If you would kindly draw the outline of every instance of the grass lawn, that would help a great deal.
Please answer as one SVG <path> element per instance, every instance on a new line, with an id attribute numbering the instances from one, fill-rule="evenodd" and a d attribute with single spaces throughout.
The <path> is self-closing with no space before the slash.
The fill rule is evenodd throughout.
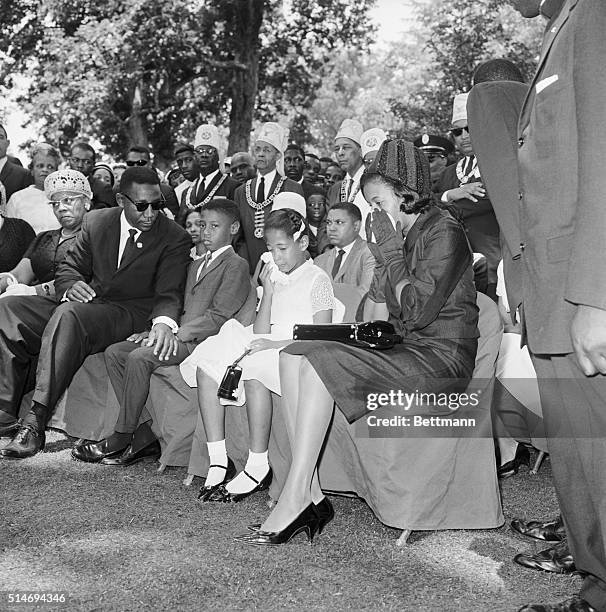
<path id="1" fill-rule="evenodd" d="M 186 469 L 173 469 L 157 475 L 154 464 L 140 464 L 124 469 L 85 464 L 70 459 L 71 441 L 56 432 L 49 432 L 46 452 L 25 461 L 0 460 L 0 610 L 29 610 L 33 606 L 8 604 L 8 592 L 61 591 L 67 593 L 68 603 L 39 606 L 35 609 L 83 610 L 152 610 L 395 609 L 407 611 L 514 611 L 528 601 L 558 601 L 579 590 L 580 579 L 532 572 L 510 562 L 515 552 L 540 550 L 543 546 L 514 536 L 507 526 L 512 517 L 548 518 L 558 513 L 548 459 L 535 477 L 526 470 L 502 484 L 506 524 L 502 529 L 481 531 L 414 532 L 405 548 L 394 545 L 400 532 L 381 525 L 362 500 L 332 497 L 337 515 L 310 547 L 303 534 L 280 548 L 258 548 L 233 542 L 232 536 L 245 531 L 247 523 L 260 521 L 267 514 L 267 496 L 262 492 L 236 505 L 197 504 L 198 480 L 189 489 L 181 485 Z"/>

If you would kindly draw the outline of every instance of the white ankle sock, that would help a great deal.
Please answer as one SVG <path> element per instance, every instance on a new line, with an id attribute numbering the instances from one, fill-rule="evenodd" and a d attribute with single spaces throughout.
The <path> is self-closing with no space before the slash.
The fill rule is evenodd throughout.
<path id="1" fill-rule="evenodd" d="M 215 442 L 207 442 L 208 453 L 210 458 L 210 466 L 222 466 L 227 467 L 228 461 L 226 449 L 225 439 Z M 219 467 L 210 467 L 207 476 L 205 483 L 205 486 L 213 486 L 222 483 L 225 478 L 226 470 Z"/>
<path id="2" fill-rule="evenodd" d="M 268 452 L 256 453 L 249 450 L 249 456 L 245 467 L 245 471 L 258 481 L 262 481 L 269 471 Z M 230 493 L 239 494 L 247 493 L 255 488 L 257 484 L 241 471 L 235 478 L 226 485 L 226 488 Z"/>

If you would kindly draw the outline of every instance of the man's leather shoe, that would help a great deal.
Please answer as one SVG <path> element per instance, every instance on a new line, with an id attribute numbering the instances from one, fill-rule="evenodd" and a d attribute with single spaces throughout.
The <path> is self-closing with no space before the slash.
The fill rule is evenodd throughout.
<path id="1" fill-rule="evenodd" d="M 517 474 L 521 465 L 525 465 L 528 467 L 530 464 L 530 454 L 528 449 L 522 444 L 518 444 L 514 459 L 505 463 L 497 468 L 497 475 L 499 479 L 507 478 Z"/>
<path id="2" fill-rule="evenodd" d="M 119 456 L 107 457 L 101 460 L 101 465 L 109 465 L 113 466 L 126 467 L 147 459 L 151 459 L 155 460 L 159 458 L 161 454 L 161 448 L 158 440 L 154 440 L 153 442 L 135 452 L 131 443 Z"/>
<path id="3" fill-rule="evenodd" d="M 73 458 L 84 462 L 93 463 L 98 463 L 106 458 L 118 456 L 124 452 L 126 447 L 118 448 L 117 449 L 109 445 L 107 439 L 103 439 L 102 441 L 82 444 L 73 448 L 71 453 Z"/>
<path id="4" fill-rule="evenodd" d="M 523 536 L 538 540 L 549 542 L 560 542 L 566 538 L 566 534 L 561 515 L 557 519 L 548 521 L 525 521 L 521 519 L 514 519 L 511 523 L 511 529 Z"/>
<path id="5" fill-rule="evenodd" d="M 524 606 L 517 611 L 519 612 L 596 612 L 598 611 L 587 602 L 578 596 L 575 596 L 567 600 L 556 604 L 531 604 Z"/>
<path id="6" fill-rule="evenodd" d="M 550 572 L 560 574 L 570 574 L 576 571 L 574 560 L 568 546 L 567 539 L 549 548 L 533 555 L 529 554 L 519 554 L 514 557 L 514 562 L 524 567 L 541 571 Z"/>
<path id="7" fill-rule="evenodd" d="M 17 432 L 10 443 L 0 451 L 0 456 L 11 459 L 21 459 L 33 456 L 45 448 L 45 435 L 44 428 L 32 422 L 20 424 Z"/>

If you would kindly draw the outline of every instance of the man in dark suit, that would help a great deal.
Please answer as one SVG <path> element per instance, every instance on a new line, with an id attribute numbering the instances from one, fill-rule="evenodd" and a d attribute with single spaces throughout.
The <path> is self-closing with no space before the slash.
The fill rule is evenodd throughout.
<path id="1" fill-rule="evenodd" d="M 501 257 L 499 227 L 494 211 L 483 184 L 468 127 L 466 107 L 467 94 L 458 94 L 453 101 L 452 133 L 457 149 L 465 156 L 457 162 L 446 167 L 437 183 L 433 188 L 443 203 L 458 217 L 463 221 L 472 250 L 485 256 L 487 264 L 488 283 L 486 291 L 487 295 L 496 301 L 497 268 Z"/>
<path id="2" fill-rule="evenodd" d="M 241 223 L 241 231 L 236 250 L 243 257 L 248 260 L 252 276 L 262 253 L 266 251 L 263 228 L 266 219 L 272 209 L 274 199 L 279 192 L 295 192 L 302 196 L 303 191 L 300 185 L 278 172 L 277 167 L 278 162 L 282 165 L 282 157 L 287 144 L 287 133 L 278 123 L 269 122 L 262 125 L 255 138 L 253 153 L 257 170 L 257 175 L 254 179 L 250 179 L 236 189 L 234 199 L 239 208 Z"/>
<path id="3" fill-rule="evenodd" d="M 70 168 L 80 172 L 87 177 L 93 193 L 92 210 L 109 207 L 114 207 L 117 205 L 114 193 L 110 185 L 94 177 L 93 174 L 96 158 L 96 153 L 93 147 L 89 144 L 85 142 L 77 142 L 72 144 L 68 160 Z"/>
<path id="4" fill-rule="evenodd" d="M 303 148 L 295 143 L 289 143 L 284 153 L 284 166 L 285 176 L 301 185 L 303 191 L 303 195 L 306 201 L 311 194 L 315 192 L 316 186 L 304 177 L 305 155 Z"/>
<path id="5" fill-rule="evenodd" d="M 0 435 L 17 428 L 14 438 L 0 453 L 3 457 L 22 458 L 35 454 L 45 446 L 44 430 L 58 400 L 87 356 L 103 350 L 109 345 L 146 328 L 149 320 L 153 323 L 148 341 L 161 361 L 175 349 L 177 341 L 174 335 L 182 307 L 182 298 L 191 241 L 185 230 L 157 212 L 163 205 L 157 174 L 148 168 L 129 168 L 122 176 L 121 191 L 117 196 L 121 208 L 93 211 L 86 215 L 79 236 L 56 272 L 55 281 L 56 299 L 34 296 L 4 298 L 0 306 L 0 368 L 3 373 L 0 383 Z M 38 360 L 32 408 L 19 427 L 16 418 L 23 393 L 27 390 L 28 374 Z"/>
<path id="6" fill-rule="evenodd" d="M 225 173 L 223 164 L 225 147 L 215 125 L 205 124 L 198 127 L 194 142 L 194 149 L 199 171 L 198 175 L 189 188 L 182 193 L 178 214 L 175 220 L 182 225 L 189 210 L 200 209 L 207 205 L 212 199 L 220 197 L 233 200 L 238 183 L 230 177 L 229 173 Z"/>
<path id="7" fill-rule="evenodd" d="M 559 10 L 557 1 L 517 0 L 512 3 L 524 16 L 533 17 L 543 11 L 551 20 L 545 32 L 538 68 L 523 105 L 518 128 L 518 157 L 521 202 L 522 316 L 523 330 L 536 369 L 555 485 L 576 569 L 586 574 L 579 595 L 555 606 L 533 605 L 522 609 L 528 611 L 571 611 L 606 610 L 606 515 L 603 504 L 606 497 L 606 423 L 604 407 L 606 403 L 606 275 L 603 246 L 606 233 L 606 209 L 603 202 L 606 191 L 606 175 L 601 158 L 595 155 L 595 143 L 606 140 L 606 79 L 603 68 L 606 63 L 606 13 L 603 0 L 566 0 Z"/>
<path id="8" fill-rule="evenodd" d="M 6 201 L 9 200 L 12 194 L 33 184 L 33 177 L 30 171 L 25 169 L 11 161 L 7 155 L 7 150 L 10 144 L 7 133 L 4 127 L 0 124 L 0 181 L 4 187 L 6 194 Z"/>
<path id="9" fill-rule="evenodd" d="M 237 205 L 231 200 L 214 199 L 200 211 L 202 240 L 207 250 L 205 256 L 190 264 L 185 291 L 183 313 L 180 319 L 175 349 L 162 360 L 148 344 L 148 332 L 134 334 L 125 341 L 114 344 L 106 349 L 105 358 L 110 379 L 120 403 L 120 414 L 113 434 L 104 440 L 75 447 L 72 454 L 77 460 L 119 466 L 127 466 L 147 457 L 161 454 L 159 445 L 147 422 L 138 425 L 149 393 L 151 374 L 162 366 L 177 365 L 190 355 L 198 344 L 210 336 L 218 333 L 223 323 L 234 316 L 247 301 L 251 288 L 247 262 L 236 254 L 231 246 L 232 237 L 239 231 L 239 217 Z"/>

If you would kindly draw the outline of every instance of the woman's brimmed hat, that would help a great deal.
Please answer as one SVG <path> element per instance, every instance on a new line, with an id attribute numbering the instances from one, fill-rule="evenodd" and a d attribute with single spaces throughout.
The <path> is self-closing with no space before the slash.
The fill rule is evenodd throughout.
<path id="1" fill-rule="evenodd" d="M 401 139 L 395 140 L 387 140 L 382 143 L 375 159 L 366 172 L 370 174 L 378 174 L 405 187 L 418 194 L 423 199 L 431 196 L 431 184 L 429 163 L 425 154 L 408 141 Z"/>
<path id="2" fill-rule="evenodd" d="M 92 200 L 93 196 L 90 185 L 86 177 L 81 173 L 77 171 L 69 169 L 65 169 L 54 172 L 47 176 L 44 182 L 44 189 L 45 195 L 50 201 L 57 192 L 64 191 L 74 192 L 84 196 Z"/>

